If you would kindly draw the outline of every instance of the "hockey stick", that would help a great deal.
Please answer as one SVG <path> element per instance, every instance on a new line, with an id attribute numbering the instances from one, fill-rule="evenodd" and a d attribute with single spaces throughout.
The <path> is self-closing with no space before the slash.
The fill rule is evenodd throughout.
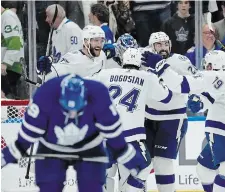
<path id="1" fill-rule="evenodd" d="M 22 73 L 21 74 L 24 78 L 26 82 L 31 84 L 37 87 L 40 87 L 40 84 L 31 80 L 27 77 L 27 73 L 26 68 L 27 70 L 26 66 L 25 61 L 22 57 L 20 60 L 20 61 L 22 65 Z"/>
<path id="2" fill-rule="evenodd" d="M 210 31 L 214 36 L 216 40 L 217 43 L 220 44 L 220 45 L 223 51 L 224 50 L 225 52 L 225 45 L 220 41 L 213 28 L 212 23 L 212 16 L 211 12 L 208 12 L 207 15 L 207 23 L 209 27 Z"/>
<path id="3" fill-rule="evenodd" d="M 81 157 L 77 155 L 73 155 L 61 154 L 35 154 L 37 155 L 28 156 L 28 158 L 42 159 L 47 159 L 49 158 L 66 160 L 70 161 L 71 160 L 86 161 L 93 162 L 108 163 L 108 159 L 103 157 L 95 157 L 89 158 L 85 157 Z"/>
<path id="4" fill-rule="evenodd" d="M 52 37 L 54 29 L 53 26 L 54 23 L 58 14 L 58 10 L 57 5 L 56 3 L 55 11 L 52 21 L 50 35 L 48 41 L 46 52 L 46 56 L 50 56 L 50 50 L 52 42 Z M 29 179 L 29 175 L 31 163 L 31 159 L 33 152 L 34 144 L 35 143 L 31 144 L 31 148 L 29 156 L 28 166 L 27 167 L 27 171 L 25 177 L 27 179 Z M 45 74 L 45 71 L 42 75 L 42 84 L 44 83 L 45 79 L 46 72 Z"/>

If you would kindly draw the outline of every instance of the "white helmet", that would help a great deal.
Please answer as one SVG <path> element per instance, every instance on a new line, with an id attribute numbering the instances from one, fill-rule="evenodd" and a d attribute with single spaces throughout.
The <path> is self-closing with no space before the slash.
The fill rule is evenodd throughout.
<path id="1" fill-rule="evenodd" d="M 225 52 L 224 52 L 220 50 L 214 50 L 209 52 L 208 52 L 205 56 L 203 60 L 203 63 L 204 69 L 219 70 L 225 70 Z"/>
<path id="2" fill-rule="evenodd" d="M 140 53 L 139 49 L 131 48 L 129 48 L 124 52 L 123 57 L 123 61 L 122 65 L 123 67 L 127 65 L 135 66 L 140 68 L 141 66 L 141 51 Z"/>
<path id="3" fill-rule="evenodd" d="M 84 27 L 82 32 L 83 42 L 84 44 L 84 40 L 90 40 L 92 38 L 104 38 L 105 40 L 105 34 L 101 27 L 98 26 L 88 25 Z"/>
<path id="4" fill-rule="evenodd" d="M 157 53 L 155 49 L 154 44 L 157 43 L 164 41 L 168 41 L 170 46 L 170 52 L 171 50 L 171 45 L 172 47 L 171 41 L 169 37 L 166 33 L 162 32 L 154 32 L 156 33 L 152 33 L 150 36 L 149 41 L 149 46 L 155 54 L 156 53 Z"/>

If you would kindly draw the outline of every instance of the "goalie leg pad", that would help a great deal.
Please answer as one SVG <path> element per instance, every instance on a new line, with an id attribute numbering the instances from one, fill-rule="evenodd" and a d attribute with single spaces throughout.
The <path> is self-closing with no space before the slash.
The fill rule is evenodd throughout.
<path id="1" fill-rule="evenodd" d="M 116 173 L 118 168 L 117 164 L 113 164 L 112 167 L 106 170 L 107 173 L 106 176 L 107 174 L 106 179 L 106 186 L 107 192 L 114 192 L 115 190 L 116 179 L 118 179 L 114 176 L 116 176 Z"/>

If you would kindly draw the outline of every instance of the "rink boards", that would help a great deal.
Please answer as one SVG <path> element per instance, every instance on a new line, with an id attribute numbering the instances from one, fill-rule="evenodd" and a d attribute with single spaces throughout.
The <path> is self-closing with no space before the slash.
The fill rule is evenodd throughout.
<path id="1" fill-rule="evenodd" d="M 206 142 L 204 134 L 204 117 L 189 117 L 189 122 L 187 134 L 180 147 L 179 156 L 176 162 L 176 184 L 177 192 L 203 192 L 200 182 L 197 176 L 195 168 L 197 163 L 196 159 L 204 146 Z M 9 165 L 2 170 L 1 175 L 1 187 L 2 191 L 7 192 L 36 192 L 39 190 L 35 185 L 34 169 L 32 165 L 31 168 L 30 178 L 27 181 L 25 178 L 26 167 L 26 163 L 22 162 L 19 166 L 18 164 Z M 2 129 L 2 135 L 8 144 L 11 141 L 15 139 L 19 128 L 21 124 L 1 123 Z M 67 169 L 67 179 L 64 183 L 65 185 L 64 192 L 73 192 L 77 191 L 75 173 L 74 169 Z M 148 179 L 147 184 L 149 192 L 156 192 L 156 185 L 155 183 L 154 174 L 150 174 Z"/>

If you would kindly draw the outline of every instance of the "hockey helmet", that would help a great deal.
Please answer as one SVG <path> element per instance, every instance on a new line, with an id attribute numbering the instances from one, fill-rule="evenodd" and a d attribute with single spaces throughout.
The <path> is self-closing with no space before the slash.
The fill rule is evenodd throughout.
<path id="1" fill-rule="evenodd" d="M 152 33 L 150 36 L 149 41 L 149 46 L 154 53 L 157 53 L 155 49 L 154 44 L 157 43 L 165 41 L 168 41 L 169 43 L 169 52 L 171 52 L 171 45 L 172 47 L 171 41 L 169 37 L 166 33 L 162 32 L 154 32 L 156 33 Z"/>
<path id="2" fill-rule="evenodd" d="M 131 48 L 129 48 L 124 52 L 123 57 L 123 61 L 122 65 L 123 67 L 128 65 L 131 66 L 135 66 L 139 68 L 141 67 L 141 51 L 140 53 L 139 49 Z"/>
<path id="3" fill-rule="evenodd" d="M 205 56 L 203 60 L 203 68 L 207 70 L 225 70 L 225 52 L 224 52 L 220 50 L 215 50 L 208 52 Z"/>
<path id="4" fill-rule="evenodd" d="M 121 35 L 118 39 L 116 43 L 116 46 L 119 57 L 123 58 L 122 57 L 124 52 L 129 48 L 138 48 L 138 46 L 137 42 L 130 34 L 126 33 L 122 35 Z"/>
<path id="5" fill-rule="evenodd" d="M 68 111 L 79 111 L 83 109 L 86 106 L 87 102 L 87 94 L 86 89 L 84 83 L 84 81 L 80 76 L 72 74 L 67 76 L 62 80 L 61 85 L 61 92 L 59 102 L 63 108 L 64 109 Z"/>

